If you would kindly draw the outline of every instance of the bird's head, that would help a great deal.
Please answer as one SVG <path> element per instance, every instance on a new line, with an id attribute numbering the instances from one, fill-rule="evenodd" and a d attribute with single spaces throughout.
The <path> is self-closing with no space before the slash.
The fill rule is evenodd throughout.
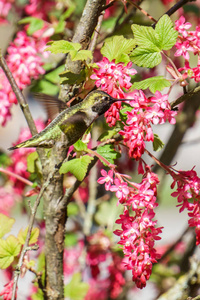
<path id="1" fill-rule="evenodd" d="M 92 111 L 97 113 L 99 116 L 103 114 L 110 108 L 112 104 L 118 101 L 126 101 L 131 99 L 120 99 L 114 98 L 105 92 L 103 91 L 98 90 L 90 92 L 84 100 L 86 103 L 87 101 L 87 105 L 91 107 Z"/>

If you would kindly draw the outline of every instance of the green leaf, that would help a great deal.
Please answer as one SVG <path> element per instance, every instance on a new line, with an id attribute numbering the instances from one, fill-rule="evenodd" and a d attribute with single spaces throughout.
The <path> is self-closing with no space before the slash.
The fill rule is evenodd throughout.
<path id="1" fill-rule="evenodd" d="M 27 31 L 28 35 L 31 35 L 38 30 L 40 30 L 44 25 L 44 21 L 38 18 L 32 17 L 27 17 L 23 19 L 18 22 L 20 24 L 24 24 L 28 23 L 30 24 Z"/>
<path id="2" fill-rule="evenodd" d="M 71 51 L 70 53 L 72 61 L 80 60 L 83 61 L 88 59 L 92 60 L 93 56 L 91 51 L 89 50 L 81 50 L 79 51 Z"/>
<path id="3" fill-rule="evenodd" d="M 87 145 L 82 141 L 79 139 L 74 145 L 74 149 L 75 147 L 76 151 L 82 152 L 80 151 L 87 151 L 88 149 Z"/>
<path id="4" fill-rule="evenodd" d="M 77 239 L 77 234 L 73 233 L 67 233 L 65 237 L 65 247 L 71 247 L 77 244 L 78 238 Z"/>
<path id="5" fill-rule="evenodd" d="M 0 240 L 0 267 L 1 269 L 5 269 L 9 266 L 10 266 L 13 261 L 15 256 L 16 256 L 20 253 L 21 247 L 21 246 L 18 240 L 15 236 L 11 235 L 5 240 L 1 239 Z"/>
<path id="6" fill-rule="evenodd" d="M 73 202 L 70 202 L 67 207 L 67 210 L 68 216 L 74 216 L 78 214 L 79 210 L 77 204 Z"/>
<path id="7" fill-rule="evenodd" d="M 100 136 L 98 139 L 98 141 L 102 141 L 100 142 L 107 141 L 109 139 L 110 139 L 115 135 L 116 135 L 118 131 L 117 131 L 115 127 L 113 127 L 113 129 L 106 131 L 102 134 Z"/>
<path id="8" fill-rule="evenodd" d="M 38 81 L 37 82 L 31 89 L 31 92 L 37 92 L 46 94 L 51 95 L 56 95 L 59 91 L 59 87 L 56 85 L 46 80 L 43 79 Z"/>
<path id="9" fill-rule="evenodd" d="M 61 40 L 57 41 L 49 42 L 46 44 L 51 45 L 45 49 L 45 51 L 49 51 L 55 54 L 62 53 L 69 53 L 69 52 L 74 50 L 79 51 L 77 50 L 81 49 L 81 45 L 78 43 L 74 43 L 63 40 Z"/>
<path id="10" fill-rule="evenodd" d="M 73 73 L 69 71 L 62 72 L 62 73 L 58 75 L 61 77 L 60 84 L 67 84 L 74 85 L 75 83 L 78 84 L 85 80 L 86 73 L 85 75 L 85 70 L 83 70 L 78 74 Z"/>
<path id="11" fill-rule="evenodd" d="M 169 87 L 171 85 L 170 81 L 169 81 L 162 76 L 154 76 L 156 77 L 151 77 L 144 80 L 143 81 L 135 82 L 132 87 L 134 89 L 140 89 L 144 90 L 148 88 L 149 88 L 152 93 L 155 93 L 156 91 L 160 91 L 164 89 L 165 87 Z"/>
<path id="12" fill-rule="evenodd" d="M 87 293 L 89 288 L 89 284 L 87 283 L 81 282 L 81 274 L 79 273 L 75 273 L 72 278 L 69 284 L 67 284 L 64 288 L 64 295 L 65 297 L 70 299 L 71 300 L 83 300 L 85 297 Z"/>
<path id="13" fill-rule="evenodd" d="M 29 241 L 29 245 L 34 244 L 38 241 L 39 231 L 40 230 L 36 227 L 34 228 L 33 228 L 31 232 L 31 236 Z M 23 245 L 25 242 L 28 230 L 28 226 L 25 230 L 21 229 L 18 234 L 18 238 L 19 242 Z"/>
<path id="14" fill-rule="evenodd" d="M 120 213 L 121 211 L 122 213 L 123 208 L 119 206 L 117 206 L 117 202 L 115 198 L 112 198 L 111 201 L 102 202 L 99 206 L 99 208 L 96 214 L 95 215 L 95 221 L 100 225 L 107 226 L 110 228 L 111 228 L 115 225 L 115 221 L 118 215 L 119 217 Z"/>
<path id="15" fill-rule="evenodd" d="M 155 47 L 149 48 L 145 48 L 139 47 L 135 49 L 134 49 L 130 56 L 132 62 L 141 67 L 153 68 L 154 67 L 160 63 L 162 59 L 161 53 L 157 51 Z"/>
<path id="16" fill-rule="evenodd" d="M 35 172 L 35 163 L 38 158 L 38 154 L 35 150 L 35 152 L 30 153 L 27 158 L 27 168 L 28 172 L 33 173 Z"/>
<path id="17" fill-rule="evenodd" d="M 107 39 L 106 40 L 103 47 L 102 46 L 101 52 L 103 56 L 107 57 L 110 62 L 114 59 L 115 59 L 115 63 L 121 62 L 125 62 L 126 63 L 130 61 L 128 54 L 132 51 L 135 46 L 135 42 L 134 39 L 127 39 L 122 36 L 115 36 Z"/>
<path id="18" fill-rule="evenodd" d="M 150 49 L 153 48 L 154 50 L 154 51 L 158 52 L 161 50 L 159 46 L 159 36 L 152 27 L 146 26 L 142 26 L 134 24 L 130 27 L 133 31 L 136 44 L 140 47 L 140 46 L 146 48 L 146 47 Z"/>
<path id="19" fill-rule="evenodd" d="M 10 231 L 12 227 L 15 222 L 15 219 L 7 217 L 6 215 L 0 213 L 0 238 L 2 238 L 6 233 L 10 232 Z"/>
<path id="20" fill-rule="evenodd" d="M 62 164 L 62 165 L 60 169 L 60 174 L 64 174 L 70 172 L 80 181 L 82 181 L 84 178 L 87 172 L 88 168 L 88 166 L 93 159 L 93 158 L 88 155 L 86 155 L 79 158 L 73 159 Z"/>
<path id="21" fill-rule="evenodd" d="M 155 30 L 156 34 L 157 32 L 159 36 L 159 44 L 161 49 L 164 50 L 168 50 L 172 48 L 176 42 L 178 36 L 178 32 L 173 28 L 173 23 L 168 15 L 163 15 L 159 20 L 156 25 Z"/>
<path id="22" fill-rule="evenodd" d="M 98 147 L 97 149 L 97 153 L 99 154 L 112 164 L 114 163 L 114 160 L 120 157 L 120 154 L 117 152 L 115 150 L 113 145 L 111 145 L 107 144 L 109 145 L 105 145 L 101 147 Z M 102 161 L 104 165 L 106 164 Z"/>
<path id="23" fill-rule="evenodd" d="M 157 134 L 154 134 L 153 149 L 155 151 L 159 151 L 164 147 L 164 143 L 162 142 Z"/>
<path id="24" fill-rule="evenodd" d="M 58 84 L 60 80 L 60 78 L 59 74 L 64 71 L 65 66 L 63 65 L 62 65 L 51 72 L 45 75 L 45 79 L 55 84 Z"/>

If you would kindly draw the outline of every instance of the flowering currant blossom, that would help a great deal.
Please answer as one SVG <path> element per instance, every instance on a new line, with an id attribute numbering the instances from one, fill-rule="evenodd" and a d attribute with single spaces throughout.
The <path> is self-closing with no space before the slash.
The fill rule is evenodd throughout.
<path id="1" fill-rule="evenodd" d="M 154 210 L 158 205 L 156 202 L 157 186 L 159 182 L 157 175 L 151 172 L 149 166 L 145 166 L 146 171 L 140 184 L 129 182 L 130 186 L 123 179 L 123 175 L 115 172 L 115 178 L 112 178 L 115 185 L 111 185 L 109 189 L 111 191 L 115 191 L 119 203 L 123 204 L 124 210 L 120 216 L 116 223 L 121 225 L 121 229 L 115 230 L 115 234 L 120 237 L 119 245 L 122 245 L 125 257 L 124 260 L 124 265 L 128 270 L 132 270 L 132 277 L 138 287 L 141 288 L 145 287 L 146 283 L 151 274 L 152 268 L 152 264 L 155 263 L 160 256 L 155 250 L 154 245 L 155 240 L 160 239 L 159 235 L 162 231 L 162 228 L 156 228 L 157 221 L 152 220 L 155 215 Z M 102 183 L 107 182 L 102 179 L 98 182 Z"/>
<path id="2" fill-rule="evenodd" d="M 185 63 L 184 67 L 177 69 L 181 72 L 186 76 L 190 78 L 193 78 L 196 82 L 200 82 L 200 25 L 196 26 L 196 30 L 194 31 L 189 31 L 190 27 L 192 26 L 190 22 L 185 22 L 185 19 L 182 15 L 175 23 L 175 28 L 179 33 L 178 39 L 175 45 L 177 49 L 177 50 L 174 55 L 177 56 L 181 56 L 185 59 Z M 192 69 L 189 65 L 189 60 L 190 56 L 189 52 L 191 52 L 195 55 L 197 55 L 197 66 L 193 68 Z"/>
<path id="3" fill-rule="evenodd" d="M 3 300 L 11 300 L 12 296 L 12 290 L 14 282 L 14 280 L 11 280 L 10 282 L 5 285 L 3 290 L 2 291 L 1 293 L 0 291 L 0 296 L 3 296 Z"/>
<path id="4" fill-rule="evenodd" d="M 46 42 L 43 40 L 36 40 L 35 38 L 27 36 L 27 34 L 23 31 L 18 32 L 14 42 L 11 43 L 7 50 L 8 54 L 6 58 L 7 63 L 9 68 L 13 75 L 20 89 L 24 89 L 28 85 L 30 85 L 32 79 L 38 79 L 39 75 L 44 74 L 43 64 L 42 57 L 44 49 L 46 46 Z M 10 110 L 13 103 L 17 103 L 17 100 L 7 79 L 2 70 L 0 70 L 1 85 L 0 86 L 0 123 L 4 126 L 11 116 Z"/>
<path id="5" fill-rule="evenodd" d="M 199 193 L 200 189 L 200 178 L 198 177 L 196 172 L 193 169 L 189 171 L 180 171 L 176 173 L 172 171 L 170 171 L 170 173 L 174 179 L 174 181 L 171 186 L 173 189 L 175 185 L 177 185 L 177 189 L 176 191 L 172 193 L 172 196 L 177 198 L 179 204 L 178 205 L 180 208 L 180 212 L 181 212 L 185 209 L 189 210 L 188 211 L 188 215 L 190 218 L 188 222 L 189 226 L 191 227 L 195 227 L 196 237 L 196 244 L 199 245 L 200 243 L 200 197 Z"/>
<path id="6" fill-rule="evenodd" d="M 130 96 L 133 100 L 129 104 L 134 108 L 130 111 L 127 111 L 127 120 L 125 125 L 123 129 L 119 133 L 124 136 L 124 143 L 128 146 L 129 150 L 129 156 L 135 158 L 136 160 L 139 159 L 144 152 L 145 146 L 145 141 L 153 141 L 154 137 L 151 125 L 163 124 L 168 120 L 171 124 L 175 124 L 175 118 L 174 118 L 177 113 L 174 111 L 172 111 L 169 103 L 167 94 L 163 95 L 158 91 L 155 93 L 155 97 L 151 97 L 147 98 L 143 92 L 141 90 L 134 92 L 127 95 L 128 99 Z"/>
<path id="7" fill-rule="evenodd" d="M 99 69 L 94 69 L 94 74 L 91 75 L 91 79 L 94 79 L 96 86 L 101 88 L 101 89 L 109 94 L 115 98 L 125 98 L 125 94 L 123 90 L 128 90 L 132 85 L 130 81 L 131 79 L 130 75 L 134 76 L 137 72 L 135 69 L 131 68 L 133 62 L 129 62 L 125 67 L 125 63 L 115 63 L 114 59 L 111 63 L 105 56 L 101 61 L 96 63 Z M 109 126 L 114 126 L 119 118 L 119 111 L 121 107 L 121 103 L 116 101 L 105 114 L 106 119 Z"/>

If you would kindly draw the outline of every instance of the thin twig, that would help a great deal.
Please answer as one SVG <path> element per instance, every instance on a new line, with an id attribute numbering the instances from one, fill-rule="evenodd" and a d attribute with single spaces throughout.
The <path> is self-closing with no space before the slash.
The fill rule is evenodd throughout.
<path id="1" fill-rule="evenodd" d="M 197 0 L 181 0 L 178 2 L 168 10 L 165 14 L 168 14 L 166 15 L 170 16 L 180 8 L 184 5 L 189 2 L 194 2 Z"/>
<path id="2" fill-rule="evenodd" d="M 152 21 L 156 23 L 157 23 L 157 20 L 156 20 L 144 10 L 139 6 L 135 3 L 129 0 L 128 2 L 132 5 L 136 7 L 138 9 L 146 16 Z"/>
<path id="3" fill-rule="evenodd" d="M 101 27 L 104 15 L 104 13 L 103 13 L 99 16 L 98 21 L 98 23 L 96 27 L 94 32 L 93 39 L 92 39 L 88 49 L 92 51 L 92 53 L 95 49 L 96 43 Z"/>
<path id="4" fill-rule="evenodd" d="M 25 98 L 24 97 L 15 80 L 6 62 L 6 61 L 2 55 L 0 49 L 0 66 L 3 70 L 9 82 L 21 108 L 23 112 L 29 127 L 32 135 L 33 135 L 37 134 L 37 130 L 33 119 L 31 114 L 27 103 Z"/>
<path id="5" fill-rule="evenodd" d="M 188 100 L 196 94 L 198 94 L 200 91 L 200 86 L 196 87 L 188 92 L 187 94 L 184 94 L 180 97 L 174 101 L 170 103 L 171 107 L 172 108 L 176 107 L 176 106 L 185 101 Z"/>
<path id="6" fill-rule="evenodd" d="M 12 296 L 11 300 L 15 300 L 17 285 L 20 273 L 21 265 L 22 267 L 24 257 L 26 253 L 26 252 L 30 250 L 28 247 L 30 239 L 33 226 L 38 206 L 40 202 L 42 196 L 45 190 L 49 184 L 53 176 L 52 174 L 49 174 L 47 181 L 44 183 L 41 189 L 33 206 L 32 211 L 30 218 L 26 239 L 21 252 L 19 259 L 18 264 L 15 270 L 14 275 L 14 280 L 12 292 Z"/>
<path id="7" fill-rule="evenodd" d="M 30 181 L 26 179 L 21 176 L 14 173 L 8 170 L 6 170 L 0 167 L 0 172 L 1 172 L 9 176 L 14 177 L 18 180 L 19 180 L 24 183 L 30 186 L 33 186 L 33 183 Z"/>

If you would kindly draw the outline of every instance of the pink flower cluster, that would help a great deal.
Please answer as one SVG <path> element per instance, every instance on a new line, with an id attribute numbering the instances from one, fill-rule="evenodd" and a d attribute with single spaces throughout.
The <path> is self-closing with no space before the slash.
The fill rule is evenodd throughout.
<path id="1" fill-rule="evenodd" d="M 183 70 L 185 78 L 186 77 L 193 78 L 196 82 L 200 82 L 200 25 L 196 26 L 196 30 L 195 31 L 191 31 L 187 30 L 193 25 L 191 23 L 187 22 L 185 22 L 185 19 L 182 15 L 175 23 L 175 28 L 179 33 L 178 40 L 175 45 L 177 49 L 177 50 L 174 55 L 177 56 L 182 56 L 185 60 L 185 66 L 182 68 L 178 68 L 181 73 Z M 190 57 L 189 52 L 191 52 L 195 55 L 197 55 L 197 66 L 193 68 L 190 67 L 189 63 L 189 59 Z"/>
<path id="2" fill-rule="evenodd" d="M 43 1 L 39 0 L 30 0 L 28 4 L 25 7 L 25 11 L 27 14 L 40 19 L 47 20 L 48 18 L 48 14 L 55 6 L 55 0 L 48 0 Z"/>
<path id="3" fill-rule="evenodd" d="M 14 280 L 12 280 L 4 286 L 4 288 L 0 294 L 0 296 L 3 296 L 3 300 L 11 300 L 12 296 L 12 290 L 14 282 Z M 17 292 L 16 290 L 16 295 L 14 296 L 17 296 Z"/>
<path id="4" fill-rule="evenodd" d="M 122 258 L 118 254 L 111 251 L 111 241 L 109 237 L 105 235 L 102 231 L 100 231 L 88 237 L 88 245 L 86 261 L 87 264 L 90 268 L 92 278 L 90 286 L 91 286 L 85 299 L 95 299 L 99 292 L 99 288 L 103 287 L 104 292 L 101 296 L 100 299 L 104 300 L 109 298 L 113 299 L 117 298 L 120 293 L 122 292 L 122 288 L 125 284 L 125 280 L 123 276 L 125 270 L 122 263 Z M 103 275 L 104 279 L 102 279 L 102 274 L 101 270 L 103 264 L 104 271 L 106 267 L 108 271 L 108 276 Z"/>
<path id="5" fill-rule="evenodd" d="M 174 180 L 171 186 L 173 189 L 177 184 L 177 190 L 171 194 L 173 197 L 177 197 L 178 202 L 178 206 L 180 206 L 180 212 L 181 212 L 185 209 L 189 210 L 188 211 L 188 215 L 190 218 L 188 222 L 189 226 L 191 227 L 195 227 L 196 237 L 196 244 L 199 245 L 200 243 L 200 197 L 199 193 L 200 189 L 200 178 L 198 177 L 196 172 L 193 169 L 189 171 L 179 171 L 178 173 L 172 172 L 170 171 L 171 176 L 175 179 Z"/>
<path id="6" fill-rule="evenodd" d="M 145 146 L 145 141 L 153 141 L 154 139 L 153 130 L 152 132 L 151 124 L 155 125 L 164 123 L 168 120 L 171 124 L 175 124 L 175 118 L 174 118 L 177 113 L 174 111 L 172 111 L 169 103 L 167 94 L 162 95 L 158 90 L 155 94 L 155 97 L 151 97 L 147 98 L 143 92 L 140 90 L 132 93 L 127 94 L 127 98 L 131 97 L 133 99 L 129 104 L 134 108 L 130 111 L 127 111 L 127 119 L 126 124 L 123 129 L 119 133 L 124 136 L 124 143 L 128 146 L 129 150 L 129 155 L 137 160 L 141 157 L 144 152 Z"/>
<path id="7" fill-rule="evenodd" d="M 111 170 L 106 174 L 105 170 L 100 171 L 103 176 L 98 179 L 98 183 L 102 184 L 106 183 L 106 189 L 116 193 L 118 200 L 118 202 L 124 205 L 124 212 L 120 216 L 116 223 L 121 225 L 121 229 L 117 229 L 114 233 L 121 238 L 118 244 L 122 245 L 125 256 L 124 262 L 125 266 L 128 270 L 132 270 L 132 276 L 133 280 L 140 289 L 146 286 L 146 280 L 148 280 L 152 271 L 152 264 L 156 262 L 159 256 L 154 247 L 155 240 L 160 239 L 159 235 L 162 231 L 162 228 L 156 228 L 157 221 L 153 221 L 154 215 L 155 217 L 154 208 L 158 205 L 156 201 L 157 185 L 159 182 L 157 175 L 151 172 L 149 167 L 145 165 L 146 171 L 140 184 L 129 182 L 129 184 L 124 180 L 125 176 L 115 172 L 115 178 L 113 178 L 114 172 Z"/>
<path id="8" fill-rule="evenodd" d="M 90 78 L 96 80 L 95 82 L 96 86 L 101 88 L 101 89 L 109 94 L 115 98 L 124 98 L 125 96 L 123 89 L 128 91 L 128 90 L 132 85 L 130 81 L 131 79 L 130 75 L 134 76 L 137 72 L 135 69 L 131 68 L 133 62 L 129 62 L 125 67 L 125 63 L 117 63 L 116 65 L 114 59 L 111 63 L 105 56 L 101 62 L 96 63 L 100 69 L 94 69 L 94 74 L 92 74 Z M 121 107 L 121 102 L 116 102 L 118 103 L 113 104 L 109 110 L 105 114 L 106 119 L 107 123 L 111 126 L 115 125 L 117 120 L 119 120 L 119 111 Z"/>
<path id="9" fill-rule="evenodd" d="M 4 18 L 6 18 L 12 6 L 12 3 L 15 1 L 13 0 L 0 0 L 0 23 L 2 23 Z"/>
<path id="10" fill-rule="evenodd" d="M 14 192 L 14 191 L 10 185 L 8 185 L 0 187 L 0 213 L 7 215 L 11 212 L 10 211 L 15 204 L 16 202 L 16 196 Z"/>
<path id="11" fill-rule="evenodd" d="M 36 151 L 32 148 L 20 148 L 18 149 L 13 151 L 10 157 L 12 161 L 11 165 L 8 168 L 8 170 L 27 179 L 31 175 L 27 171 L 27 156 L 34 151 Z M 13 188 L 16 194 L 21 195 L 25 187 L 25 183 L 19 180 L 14 177 L 10 177 L 10 181 L 11 180 L 13 184 Z M 29 128 L 24 128 L 26 129 L 22 129 L 22 130 L 16 144 L 20 143 L 32 137 Z M 40 131 L 44 129 L 44 123 L 40 120 L 36 120 L 36 124 L 38 131 Z"/>
<path id="12" fill-rule="evenodd" d="M 44 49 L 46 45 L 45 40 L 36 40 L 35 38 L 27 36 L 27 34 L 23 31 L 18 32 L 14 42 L 11 43 L 7 50 L 8 54 L 6 59 L 8 66 L 12 73 L 20 89 L 24 89 L 28 85 L 30 85 L 32 79 L 38 79 L 40 75 L 45 73 L 43 66 L 44 62 L 42 61 L 42 57 Z M 1 85 L 0 88 L 0 123 L 4 126 L 11 116 L 10 110 L 13 103 L 17 103 L 16 98 L 8 81 L 2 70 L 0 70 Z"/>

